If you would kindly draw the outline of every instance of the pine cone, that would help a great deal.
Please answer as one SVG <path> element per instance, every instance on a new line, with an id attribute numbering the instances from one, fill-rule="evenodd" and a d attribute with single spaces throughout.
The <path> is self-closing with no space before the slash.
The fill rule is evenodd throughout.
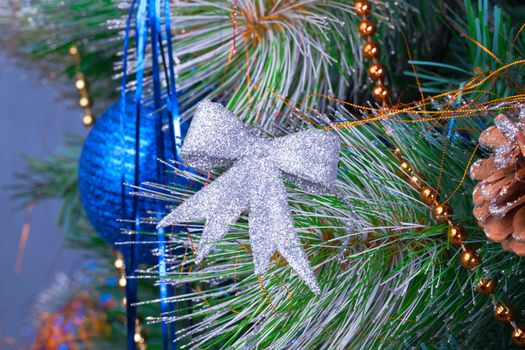
<path id="1" fill-rule="evenodd" d="M 490 150 L 493 156 L 476 161 L 470 169 L 471 177 L 476 180 L 481 180 L 475 187 L 473 191 L 473 201 L 475 205 L 473 213 L 489 239 L 496 242 L 501 242 L 503 248 L 520 256 L 525 256 L 525 120 L 515 123 L 504 115 L 498 115 L 495 119 L 495 125 L 482 132 L 479 141 L 480 146 Z"/>

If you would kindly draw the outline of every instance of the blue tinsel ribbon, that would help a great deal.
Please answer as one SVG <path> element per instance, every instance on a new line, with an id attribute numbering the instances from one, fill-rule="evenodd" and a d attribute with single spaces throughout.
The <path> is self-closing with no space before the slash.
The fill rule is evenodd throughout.
<path id="1" fill-rule="evenodd" d="M 174 56 L 172 44 L 172 39 L 170 17 L 170 0 L 164 0 L 164 11 L 165 31 L 166 35 L 165 39 L 167 44 L 168 64 L 169 73 L 168 94 L 167 104 L 170 118 L 169 122 L 172 139 L 173 153 L 172 153 L 179 165 L 182 161 L 180 154 L 180 152 L 182 145 L 182 135 L 178 101 L 178 97 L 176 83 Z M 174 295 L 174 288 L 163 283 L 161 285 L 161 294 L 164 293 L 168 296 L 170 295 Z M 176 349 L 175 335 L 176 333 L 175 324 L 173 321 L 171 324 L 170 330 L 172 342 L 172 349 Z M 163 302 L 161 306 L 167 312 L 173 311 L 174 305 Z M 162 265 L 159 264 L 159 268 L 162 267 L 164 276 L 166 272 L 165 268 L 166 264 Z M 165 286 L 165 291 L 162 290 Z"/>
<path id="2" fill-rule="evenodd" d="M 164 118 L 160 78 L 159 47 L 163 56 L 162 44 L 163 38 L 160 18 L 159 20 L 161 0 L 138 0 L 138 4 L 133 0 L 127 19 L 124 39 L 123 74 L 121 92 L 122 113 L 121 118 L 126 118 L 126 95 L 128 50 L 132 16 L 136 9 L 135 25 L 136 37 L 136 73 L 135 106 L 136 110 L 135 133 L 135 165 L 134 184 L 137 188 L 141 183 L 139 164 L 140 130 L 141 112 L 146 44 L 149 30 L 151 41 L 153 90 L 154 94 L 153 99 L 155 113 L 153 120 L 156 125 L 157 149 L 156 149 L 158 157 L 165 160 L 167 157 L 162 129 Z M 169 113 L 169 123 L 171 134 L 172 153 L 176 160 L 180 162 L 181 131 L 175 79 L 169 7 L 169 0 L 164 0 L 164 11 L 169 75 L 168 88 L 167 109 Z M 138 288 L 135 273 L 138 266 L 138 246 L 135 242 L 135 236 L 131 235 L 131 252 L 126 261 L 126 273 L 129 278 L 126 287 L 128 333 L 127 338 L 128 350 L 136 350 L 134 338 L 137 313 L 135 304 L 138 299 Z M 163 229 L 157 230 L 158 240 L 160 287 L 160 296 L 163 301 L 173 293 L 173 288 L 163 282 L 167 272 L 165 234 Z M 168 349 L 171 339 L 172 349 L 176 348 L 174 341 L 175 328 L 162 324 L 162 341 L 164 349 Z M 133 201 L 134 232 L 140 232 L 140 216 L 137 207 L 138 199 L 134 196 Z M 166 170 L 163 164 L 158 163 L 157 174 L 157 179 L 165 180 Z M 167 302 L 161 301 L 161 312 L 165 313 L 171 311 Z"/>
<path id="3" fill-rule="evenodd" d="M 154 108 L 156 112 L 155 118 L 157 138 L 157 154 L 164 159 L 166 159 L 166 154 L 164 148 L 164 140 L 162 130 L 163 121 L 161 87 L 160 80 L 159 47 L 162 43 L 162 33 L 161 24 L 158 15 L 160 12 L 160 0 L 149 0 L 149 21 L 151 29 L 152 74 L 153 81 L 154 103 Z M 169 311 L 166 299 L 169 295 L 168 285 L 164 281 L 167 272 L 165 235 L 164 228 L 157 229 L 158 245 L 158 266 L 160 282 L 160 288 L 159 288 L 161 303 L 161 313 L 164 314 Z M 162 341 L 164 349 L 168 349 L 170 338 L 169 329 L 166 323 L 162 322 Z M 166 170 L 163 163 L 158 163 L 158 179 L 165 179 Z M 166 16 L 169 20 L 169 11 Z M 160 207 L 158 213 L 163 209 Z M 168 42 L 169 47 L 172 42 Z M 176 144 L 174 148 L 176 151 Z"/>
<path id="4" fill-rule="evenodd" d="M 125 142 L 124 125 L 123 119 L 127 114 L 126 103 L 127 67 L 130 29 L 132 16 L 135 10 L 137 0 L 133 0 L 127 17 L 125 33 L 123 45 L 123 73 L 120 103 L 121 103 L 120 124 L 122 139 L 122 149 L 124 149 Z M 129 279 L 126 284 L 126 288 L 125 292 L 126 296 L 127 332 L 127 346 L 128 350 L 135 350 L 136 346 L 134 338 L 135 332 L 135 324 L 137 317 L 137 310 L 134 304 L 138 299 L 137 283 L 136 279 Z M 137 245 L 133 244 L 135 240 L 134 234 L 129 238 L 132 242 L 129 255 L 125 256 L 126 264 L 125 272 L 127 276 L 133 276 L 137 267 Z M 133 198 L 133 205 L 135 220 L 135 227 L 137 224 L 137 210 L 136 198 Z M 134 178 L 138 181 L 138 163 L 135 157 L 135 169 Z M 126 192 L 123 188 L 121 192 L 123 197 L 122 200 L 123 206 L 126 202 L 125 197 Z M 138 150 L 135 150 L 136 158 L 139 154 Z M 140 124 L 136 121 L 137 129 Z M 122 179 L 122 186 L 124 186 L 124 179 Z M 137 120 L 140 116 L 137 113 Z M 136 135 L 140 130 L 135 131 Z M 136 145 L 139 139 L 137 137 Z"/>

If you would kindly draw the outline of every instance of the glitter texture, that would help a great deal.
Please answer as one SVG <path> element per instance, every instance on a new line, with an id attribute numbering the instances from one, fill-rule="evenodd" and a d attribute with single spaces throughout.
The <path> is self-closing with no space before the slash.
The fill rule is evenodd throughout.
<path id="1" fill-rule="evenodd" d="M 232 166 L 225 173 L 177 207 L 159 223 L 159 227 L 202 220 L 206 221 L 196 256 L 197 263 L 207 256 L 217 241 L 223 238 L 231 225 L 237 221 L 242 212 L 249 212 L 249 231 L 256 274 L 262 274 L 269 269 L 272 256 L 277 250 L 288 263 L 315 294 L 320 292 L 319 286 L 297 234 L 288 205 L 286 190 L 281 176 L 295 183 L 307 191 L 319 193 L 329 192 L 335 183 L 340 144 L 337 136 L 314 129 L 304 131 L 271 140 L 259 137 L 243 125 L 235 115 L 219 104 L 204 99 L 198 105 L 181 152 L 186 165 L 206 171 L 219 166 Z"/>
<path id="2" fill-rule="evenodd" d="M 514 139 L 519 132 L 519 131 L 515 124 L 509 120 L 506 116 L 502 115 L 500 115 L 495 118 L 494 122 L 496 126 L 499 130 L 503 132 L 508 139 Z"/>

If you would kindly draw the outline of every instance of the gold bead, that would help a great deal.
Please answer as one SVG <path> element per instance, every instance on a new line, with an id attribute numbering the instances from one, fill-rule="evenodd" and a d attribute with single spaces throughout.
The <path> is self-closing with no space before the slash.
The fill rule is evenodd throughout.
<path id="1" fill-rule="evenodd" d="M 367 19 L 364 19 L 359 25 L 358 27 L 360 32 L 362 36 L 369 36 L 373 35 L 376 31 L 376 27 L 375 23 Z"/>
<path id="2" fill-rule="evenodd" d="M 84 89 L 86 85 L 84 80 L 82 79 L 78 79 L 75 83 L 76 88 L 79 90 L 80 90 Z"/>
<path id="3" fill-rule="evenodd" d="M 89 98 L 85 97 L 81 97 L 79 100 L 79 105 L 84 108 L 85 107 L 89 106 Z"/>
<path id="4" fill-rule="evenodd" d="M 371 9 L 371 4 L 366 0 L 359 0 L 354 2 L 354 8 L 357 14 L 362 15 L 366 15 L 370 13 L 372 8 Z"/>
<path id="5" fill-rule="evenodd" d="M 417 188 L 421 185 L 421 183 L 418 178 L 417 176 L 411 176 L 409 180 L 411 184 Z"/>
<path id="6" fill-rule="evenodd" d="M 523 326 L 519 326 L 515 328 L 514 328 L 511 335 L 512 340 L 515 344 L 520 345 L 525 345 L 525 327 Z"/>
<path id="7" fill-rule="evenodd" d="M 462 252 L 460 258 L 460 262 L 462 266 L 466 269 L 472 269 L 478 266 L 480 262 L 480 260 L 476 253 L 474 251 L 470 250 L 467 249 Z"/>
<path id="8" fill-rule="evenodd" d="M 82 117 L 82 121 L 83 125 L 87 127 L 91 127 L 94 123 L 95 120 L 93 116 L 89 114 L 87 114 Z"/>
<path id="9" fill-rule="evenodd" d="M 77 49 L 76 45 L 72 45 L 69 49 L 70 56 L 71 55 L 73 55 L 74 56 L 78 54 L 78 47 Z"/>
<path id="10" fill-rule="evenodd" d="M 502 322 L 508 322 L 512 321 L 513 313 L 512 309 L 500 302 L 499 302 L 495 304 L 494 317 L 498 320 Z"/>
<path id="11" fill-rule="evenodd" d="M 368 71 L 369 76 L 374 80 L 378 80 L 382 79 L 385 75 L 386 74 L 386 70 L 383 65 L 377 62 L 374 62 L 369 66 Z"/>
<path id="12" fill-rule="evenodd" d="M 144 341 L 144 339 L 140 333 L 135 333 L 134 335 L 134 339 L 135 343 L 143 343 Z"/>
<path id="13" fill-rule="evenodd" d="M 449 217 L 453 214 L 453 210 L 452 209 L 449 205 L 445 204 L 439 204 L 434 207 L 433 212 L 434 215 L 438 223 L 445 223 L 447 222 Z"/>
<path id="14" fill-rule="evenodd" d="M 453 225 L 449 227 L 448 236 L 449 242 L 454 245 L 459 246 L 460 246 L 467 237 L 465 230 L 462 226 L 458 225 Z"/>
<path id="15" fill-rule="evenodd" d="M 481 279 L 480 279 L 477 285 L 476 291 L 480 294 L 485 295 L 492 295 L 494 291 L 496 284 L 494 280 L 490 278 L 483 278 Z"/>
<path id="16" fill-rule="evenodd" d="M 407 173 L 412 171 L 412 169 L 410 165 L 407 161 L 402 159 L 400 163 L 400 168 L 406 172 L 407 172 Z"/>
<path id="17" fill-rule="evenodd" d="M 114 263 L 115 268 L 119 269 L 119 270 L 124 268 L 124 262 L 121 258 L 117 258 Z"/>
<path id="18" fill-rule="evenodd" d="M 380 49 L 378 44 L 372 41 L 367 41 L 364 45 L 362 49 L 363 53 L 366 58 L 371 59 L 375 58 L 379 55 L 379 51 Z"/>
<path id="19" fill-rule="evenodd" d="M 119 287 L 123 288 L 126 287 L 127 281 L 125 276 L 121 276 L 118 281 L 118 283 Z"/>
<path id="20" fill-rule="evenodd" d="M 383 102 L 389 98 L 390 96 L 390 92 L 388 88 L 380 82 L 372 89 L 372 94 L 374 98 L 377 102 Z"/>
<path id="21" fill-rule="evenodd" d="M 424 187 L 420 192 L 420 197 L 423 202 L 428 205 L 430 205 L 437 201 L 438 197 L 436 191 L 428 187 Z"/>

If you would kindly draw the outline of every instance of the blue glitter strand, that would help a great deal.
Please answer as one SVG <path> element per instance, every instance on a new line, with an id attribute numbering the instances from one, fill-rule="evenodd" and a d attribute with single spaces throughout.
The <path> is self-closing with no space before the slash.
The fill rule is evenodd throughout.
<path id="1" fill-rule="evenodd" d="M 152 75 L 153 79 L 154 102 L 155 114 L 155 122 L 157 126 L 157 154 L 166 160 L 166 155 L 164 149 L 164 141 L 162 131 L 162 102 L 160 77 L 159 54 L 159 37 L 161 33 L 160 21 L 157 14 L 160 13 L 160 0 L 149 0 L 149 21 L 151 28 Z M 168 310 L 167 302 L 165 301 L 168 296 L 168 290 L 167 285 L 163 281 L 166 276 L 166 270 L 165 241 L 166 237 L 163 229 L 157 229 L 158 247 L 158 267 L 160 280 L 161 280 L 159 288 L 161 303 L 161 313 L 166 313 Z M 162 330 L 162 339 L 163 349 L 168 349 L 170 337 L 169 332 L 169 327 L 164 321 L 161 326 Z M 165 179 L 166 172 L 163 163 L 157 162 L 158 168 L 158 178 Z M 162 206 L 157 212 L 162 211 Z"/>
<path id="2" fill-rule="evenodd" d="M 136 66 L 136 79 L 135 102 L 136 106 L 135 121 L 135 158 L 134 185 L 136 189 L 140 184 L 140 138 L 141 108 L 143 84 L 145 47 L 147 36 L 146 8 L 147 4 L 146 0 L 139 0 L 136 16 Z M 135 304 L 138 300 L 138 283 L 135 275 L 138 265 L 138 245 L 136 244 L 136 236 L 134 233 L 130 238 L 131 249 L 126 266 L 126 273 L 128 280 L 126 285 L 127 311 L 127 336 L 128 350 L 135 350 L 136 346 L 134 338 L 135 332 L 135 323 L 137 319 L 137 309 Z M 140 230 L 140 217 L 138 209 L 138 198 L 134 195 L 133 202 L 134 230 L 137 234 Z"/>
<path id="3" fill-rule="evenodd" d="M 168 107 L 170 119 L 169 122 L 172 138 L 173 155 L 177 162 L 183 162 L 180 153 L 182 145 L 182 136 L 178 99 L 175 70 L 174 54 L 172 44 L 172 40 L 170 8 L 170 0 L 164 0 L 164 17 L 167 48 L 169 77 L 168 90 Z M 175 337 L 176 331 L 175 322 L 172 322 L 170 326 L 170 330 L 172 337 L 171 347 L 173 350 L 177 349 L 177 345 L 175 341 Z M 174 287 L 162 283 L 161 288 L 166 288 L 165 293 L 170 296 L 174 295 Z M 170 304 L 164 303 L 167 312 L 174 312 L 174 304 Z M 166 275 L 166 266 L 163 266 L 163 274 Z"/>
<path id="4" fill-rule="evenodd" d="M 169 66 L 169 91 L 168 108 L 171 117 L 170 126 L 172 129 L 174 153 L 175 158 L 178 162 L 182 162 L 182 159 L 180 155 L 180 150 L 182 146 L 182 137 L 177 91 L 175 72 L 174 53 L 173 55 L 172 41 L 171 26 L 169 8 L 169 0 L 164 0 L 165 27 Z"/>

